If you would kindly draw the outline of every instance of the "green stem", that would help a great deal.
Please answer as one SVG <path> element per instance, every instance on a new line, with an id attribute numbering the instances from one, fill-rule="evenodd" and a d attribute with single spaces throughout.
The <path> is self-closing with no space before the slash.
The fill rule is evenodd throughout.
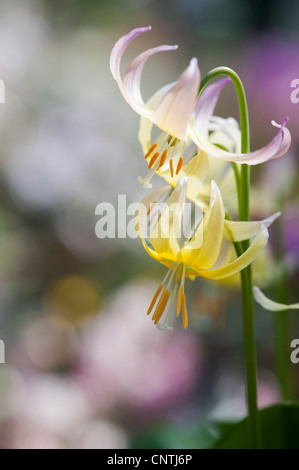
<path id="1" fill-rule="evenodd" d="M 277 369 L 277 374 L 283 399 L 288 400 L 292 398 L 291 364 L 289 359 L 290 339 L 290 314 L 286 311 L 280 311 L 275 313 L 276 333 Z M 279 276 L 275 283 L 275 297 L 277 301 L 286 304 L 288 303 L 288 281 L 287 270 L 284 261 L 284 256 L 285 250 L 283 242 L 283 219 L 282 215 L 277 221 L 273 230 L 273 246 L 277 262 L 281 265 L 283 271 L 283 275 Z"/>
<path id="2" fill-rule="evenodd" d="M 242 302 L 243 312 L 243 325 L 246 379 L 246 392 L 248 413 L 249 431 L 249 443 L 251 448 L 261 448 L 261 436 L 257 398 L 257 370 L 255 341 L 254 320 L 254 307 L 252 291 L 252 282 L 251 265 L 241 271 Z M 250 137 L 248 111 L 246 97 L 243 85 L 239 77 L 233 70 L 226 67 L 219 67 L 210 71 L 203 79 L 200 86 L 200 93 L 214 77 L 223 74 L 230 77 L 235 87 L 238 100 L 241 137 L 241 152 L 246 153 L 250 152 Z M 236 165 L 232 165 L 235 173 L 239 207 L 239 219 L 243 221 L 248 221 L 250 216 L 249 194 L 250 190 L 250 169 L 248 165 L 242 163 L 240 174 Z M 235 245 L 237 250 L 244 252 L 249 246 L 249 240 L 245 240 L 242 244 Z"/>

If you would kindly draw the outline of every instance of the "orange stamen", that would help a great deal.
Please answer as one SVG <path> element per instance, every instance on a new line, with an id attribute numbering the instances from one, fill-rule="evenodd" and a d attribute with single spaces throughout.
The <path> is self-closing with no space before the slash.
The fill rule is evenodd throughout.
<path id="1" fill-rule="evenodd" d="M 176 316 L 178 317 L 180 313 L 182 302 L 183 290 L 183 286 L 180 286 L 178 293 L 176 307 Z"/>
<path id="2" fill-rule="evenodd" d="M 168 290 L 166 289 L 165 288 L 155 311 L 152 317 L 152 321 L 153 320 L 155 325 L 157 324 L 164 312 L 170 294 Z"/>
<path id="3" fill-rule="evenodd" d="M 163 287 L 162 283 L 157 290 L 148 309 L 147 314 L 148 315 L 150 314 L 153 308 L 160 293 Z"/>
<path id="4" fill-rule="evenodd" d="M 159 165 L 157 169 L 158 170 L 163 166 L 166 160 L 167 156 L 168 149 L 165 149 L 162 154 L 161 157 Z"/>
<path id="5" fill-rule="evenodd" d="M 148 167 L 150 170 L 153 167 L 158 158 L 160 154 L 159 152 L 156 152 L 152 157 L 150 160 Z"/>
<path id="6" fill-rule="evenodd" d="M 186 302 L 186 297 L 184 293 L 183 295 L 182 312 L 183 322 L 183 326 L 186 330 L 188 326 L 188 316 Z"/>
<path id="7" fill-rule="evenodd" d="M 176 171 L 176 175 L 178 175 L 182 167 L 183 163 L 183 157 L 180 157 L 179 161 L 177 165 Z"/>
<path id="8" fill-rule="evenodd" d="M 171 176 L 173 179 L 174 174 L 173 161 L 171 158 L 169 164 L 170 164 L 170 168 Z"/>
<path id="9" fill-rule="evenodd" d="M 149 156 L 155 149 L 157 147 L 157 143 L 154 143 L 149 149 L 145 156 L 145 158 L 146 160 Z"/>

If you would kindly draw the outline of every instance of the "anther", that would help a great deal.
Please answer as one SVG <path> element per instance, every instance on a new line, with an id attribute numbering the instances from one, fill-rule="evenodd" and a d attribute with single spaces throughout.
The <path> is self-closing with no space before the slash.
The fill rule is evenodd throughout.
<path id="1" fill-rule="evenodd" d="M 148 167 L 150 170 L 154 165 L 158 158 L 160 154 L 161 153 L 157 152 L 151 157 Z"/>
<path id="2" fill-rule="evenodd" d="M 177 165 L 176 171 L 176 175 L 178 175 L 182 167 L 183 163 L 183 157 L 180 157 L 179 161 Z"/>
<path id="3" fill-rule="evenodd" d="M 188 325 L 188 318 L 186 302 L 186 298 L 185 294 L 183 294 L 182 311 L 183 325 L 184 329 L 187 329 Z"/>
<path id="4" fill-rule="evenodd" d="M 161 157 L 159 165 L 157 169 L 158 170 L 163 166 L 166 160 L 167 156 L 168 149 L 165 149 L 162 154 Z"/>
<path id="5" fill-rule="evenodd" d="M 170 168 L 171 176 L 173 179 L 174 174 L 173 161 L 171 158 L 169 164 L 170 164 Z"/>
<path id="6" fill-rule="evenodd" d="M 157 290 L 148 309 L 147 314 L 148 315 L 150 314 L 153 308 L 160 293 L 163 287 L 162 283 Z"/>
<path id="7" fill-rule="evenodd" d="M 170 294 L 168 290 L 166 288 L 163 292 L 155 311 L 152 317 L 152 321 L 153 320 L 155 324 L 157 324 L 163 314 L 164 311 Z"/>
<path id="8" fill-rule="evenodd" d="M 157 147 L 157 143 L 154 143 L 149 149 L 145 156 L 145 158 L 146 160 L 149 156 L 155 149 Z"/>
<path id="9" fill-rule="evenodd" d="M 177 298 L 176 309 L 176 316 L 178 317 L 180 313 L 182 303 L 183 291 L 183 286 L 180 286 L 179 289 Z"/>

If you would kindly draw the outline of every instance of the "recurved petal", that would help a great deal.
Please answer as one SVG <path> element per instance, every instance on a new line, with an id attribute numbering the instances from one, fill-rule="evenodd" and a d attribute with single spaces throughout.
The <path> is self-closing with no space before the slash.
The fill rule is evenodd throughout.
<path id="1" fill-rule="evenodd" d="M 285 126 L 288 119 L 285 119 L 280 126 L 272 120 L 272 125 L 279 128 L 279 130 L 275 136 L 265 147 L 250 153 L 232 153 L 221 149 L 212 144 L 202 136 L 198 127 L 194 119 L 191 119 L 189 134 L 191 138 L 198 147 L 209 153 L 210 155 L 223 160 L 254 165 L 282 156 L 287 152 L 291 142 L 291 136 L 289 131 Z"/>
<path id="2" fill-rule="evenodd" d="M 140 34 L 151 30 L 151 26 L 146 27 L 142 27 L 136 28 L 131 31 L 125 35 L 122 36 L 115 44 L 111 52 L 110 59 L 110 69 L 114 78 L 118 83 L 121 88 L 122 84 L 122 81 L 120 73 L 120 65 L 122 57 L 127 47 L 134 38 Z"/>
<path id="3" fill-rule="evenodd" d="M 126 71 L 124 76 L 122 89 L 123 95 L 126 100 L 135 111 L 139 114 L 148 118 L 152 118 L 154 110 L 148 107 L 143 101 L 140 89 L 140 84 L 142 72 L 145 64 L 149 57 L 158 52 L 173 50 L 176 50 L 178 46 L 163 45 L 150 49 L 142 53 L 135 58 L 129 65 Z"/>
<path id="4" fill-rule="evenodd" d="M 176 83 L 168 92 L 161 101 L 156 108 L 152 120 L 160 128 L 171 135 L 181 140 L 187 140 L 187 128 L 194 109 L 200 81 L 200 71 L 199 71 L 197 59 L 193 58 L 188 66 L 181 75 Z"/>
<path id="5" fill-rule="evenodd" d="M 299 303 L 291 304 L 288 305 L 275 302 L 264 295 L 263 293 L 258 287 L 254 286 L 253 289 L 253 294 L 255 299 L 257 303 L 261 305 L 264 309 L 272 311 L 280 311 L 294 309 L 299 309 Z"/>
<path id="6" fill-rule="evenodd" d="M 225 220 L 225 225 L 224 234 L 227 239 L 233 241 L 240 241 L 250 239 L 254 237 L 265 227 L 269 227 L 282 213 L 278 212 L 267 218 L 260 221 L 253 221 L 245 222 L 233 221 Z"/>
<path id="7" fill-rule="evenodd" d="M 237 258 L 233 261 L 220 267 L 210 269 L 206 270 L 194 268 L 199 276 L 214 280 L 221 279 L 228 277 L 237 273 L 249 265 L 256 257 L 261 249 L 267 244 L 268 238 L 268 232 L 265 226 L 256 238 L 255 237 L 251 245 L 241 256 Z"/>
<path id="8" fill-rule="evenodd" d="M 208 126 L 210 119 L 212 116 L 218 100 L 220 94 L 223 88 L 227 83 L 231 81 L 229 77 L 218 81 L 217 82 L 207 86 L 200 94 L 198 97 L 195 108 L 193 117 L 203 137 L 206 138 L 208 137 Z"/>

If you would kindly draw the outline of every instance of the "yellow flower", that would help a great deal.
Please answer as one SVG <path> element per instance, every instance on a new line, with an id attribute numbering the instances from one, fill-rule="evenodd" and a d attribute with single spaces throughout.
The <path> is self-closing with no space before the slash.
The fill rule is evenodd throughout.
<path id="1" fill-rule="evenodd" d="M 157 189 L 143 200 L 136 213 L 135 222 L 135 228 L 147 253 L 153 258 L 169 268 L 165 277 L 155 294 L 148 311 L 149 315 L 154 308 L 152 319 L 161 329 L 169 328 L 169 320 L 175 309 L 177 317 L 182 312 L 184 329 L 188 327 L 188 316 L 184 286 L 186 277 L 192 280 L 199 276 L 210 279 L 222 279 L 239 272 L 253 261 L 261 249 L 267 244 L 268 236 L 267 226 L 271 224 L 279 214 L 275 214 L 267 219 L 256 222 L 235 222 L 225 220 L 225 212 L 222 198 L 217 184 L 212 180 L 210 203 L 206 213 L 202 213 L 194 223 L 195 227 L 189 235 L 182 234 L 183 213 L 186 202 L 187 191 L 189 179 L 183 176 L 178 182 L 170 194 L 169 186 Z M 252 238 L 251 246 L 239 257 L 235 253 L 233 241 L 239 241 Z M 161 211 L 159 201 L 164 197 L 168 198 Z M 165 317 L 163 322 L 159 323 L 165 311 Z M 147 234 L 149 226 L 149 237 Z"/>

